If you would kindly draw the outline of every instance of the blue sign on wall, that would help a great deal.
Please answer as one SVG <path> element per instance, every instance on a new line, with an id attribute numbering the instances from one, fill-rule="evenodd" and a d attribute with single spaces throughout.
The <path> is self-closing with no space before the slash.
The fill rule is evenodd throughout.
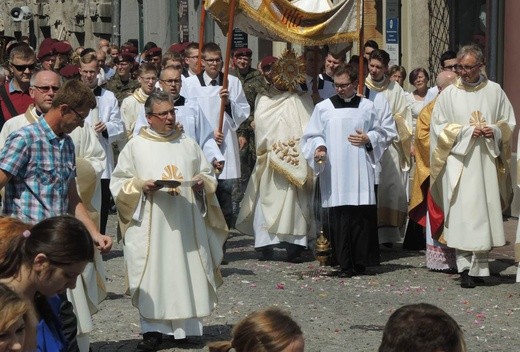
<path id="1" fill-rule="evenodd" d="M 388 18 L 386 21 L 386 43 L 389 44 L 398 44 L 399 42 L 399 19 L 397 18 Z"/>

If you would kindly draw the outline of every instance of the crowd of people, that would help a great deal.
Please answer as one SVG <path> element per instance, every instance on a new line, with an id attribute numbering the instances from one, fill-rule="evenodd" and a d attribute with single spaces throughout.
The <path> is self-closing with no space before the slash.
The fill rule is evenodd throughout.
<path id="1" fill-rule="evenodd" d="M 253 236 L 260 260 L 273 260 L 278 246 L 286 250 L 286 261 L 300 264 L 320 229 L 331 242 L 329 264 L 342 279 L 365 274 L 380 263 L 380 246 L 391 247 L 404 240 L 403 248 L 425 249 L 427 269 L 460 274 L 461 288 L 474 288 L 490 275 L 487 255 L 491 249 L 505 244 L 502 213 L 511 203 L 512 189 L 509 167 L 515 117 L 510 103 L 500 86 L 486 78 L 483 52 L 475 44 L 442 54 L 435 87 L 428 87 L 431 75 L 423 68 L 414 68 L 408 77 L 414 91 L 404 92 L 405 68 L 389 67 L 390 55 L 369 39 L 361 56 L 352 55 L 347 63 L 347 48 L 308 47 L 299 55 L 289 48 L 281 57 L 264 56 L 256 69 L 251 67 L 253 52 L 248 48 L 235 48 L 229 77 L 223 77 L 223 54 L 217 43 L 175 43 L 165 50 L 150 42 L 140 54 L 133 42 L 117 47 L 102 39 L 97 48 L 74 48 L 67 42 L 47 38 L 35 52 L 26 42 L 9 45 L 5 84 L 0 86 L 0 184 L 3 216 L 0 220 L 0 301 L 9 302 L 13 313 L 0 328 L 26 350 L 57 351 L 88 351 L 92 315 L 106 295 L 104 267 L 101 254 L 111 250 L 113 238 L 106 233 L 109 212 L 118 212 L 118 238 L 123 244 L 128 293 L 138 311 L 142 335 L 137 350 L 157 351 L 165 334 L 179 340 L 204 334 L 202 320 L 216 306 L 229 229 Z M 380 351 L 465 351 L 465 345 L 457 324 L 436 307 L 421 305 L 396 311 L 389 319 Z M 210 351 L 304 351 L 303 331 L 285 312 L 270 309 L 252 314 L 234 328 L 232 341 L 211 344 Z M 442 321 L 452 333 L 443 341 L 421 345 L 403 341 L 402 332 L 415 318 L 418 335 L 422 325 Z"/>

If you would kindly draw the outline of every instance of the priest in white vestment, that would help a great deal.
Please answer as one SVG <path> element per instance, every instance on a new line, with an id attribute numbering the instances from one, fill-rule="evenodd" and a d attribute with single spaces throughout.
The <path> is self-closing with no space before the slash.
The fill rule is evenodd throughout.
<path id="1" fill-rule="evenodd" d="M 216 289 L 222 281 L 219 268 L 223 255 L 222 246 L 227 236 L 227 228 L 215 194 L 217 184 L 212 167 L 195 141 L 175 129 L 175 110 L 168 94 L 163 92 L 153 92 L 144 105 L 150 127 L 141 130 L 140 134 L 131 139 L 121 153 L 111 180 L 111 190 L 116 202 L 123 239 L 125 263 L 132 303 L 139 311 L 143 339 L 137 347 L 142 350 L 156 350 L 161 343 L 163 334 L 171 335 L 177 339 L 202 335 L 202 318 L 211 314 L 217 302 Z"/>
<path id="2" fill-rule="evenodd" d="M 400 241 L 405 229 L 407 216 L 410 157 L 412 138 L 412 115 L 405 98 L 403 89 L 395 82 L 390 80 L 384 73 L 388 70 L 389 54 L 383 50 L 375 49 L 370 53 L 369 68 L 369 74 L 365 81 L 366 91 L 365 95 L 373 102 L 377 93 L 383 94 L 389 103 L 391 112 L 394 118 L 397 135 L 382 157 L 379 163 L 380 169 L 377 198 L 378 218 L 378 230 L 380 243 L 391 243 Z"/>
<path id="3" fill-rule="evenodd" d="M 489 276 L 488 254 L 491 248 L 505 245 L 502 210 L 508 207 L 512 190 L 509 172 L 509 165 L 511 149 L 511 135 L 515 125 L 515 116 L 509 100 L 498 84 L 490 81 L 481 71 L 485 59 L 480 48 L 474 45 L 469 45 L 460 49 L 458 56 L 458 68 L 460 76 L 456 82 L 444 90 L 438 97 L 433 111 L 431 123 L 431 150 L 430 173 L 431 191 L 433 199 L 444 213 L 444 237 L 448 246 L 456 249 L 457 268 L 461 276 L 461 288 L 472 288 L 483 280 L 479 277 Z"/>
<path id="4" fill-rule="evenodd" d="M 375 105 L 369 100 L 356 95 L 356 90 L 358 73 L 356 67 L 348 64 L 339 66 L 334 73 L 334 83 L 338 94 L 316 105 L 310 121 L 302 138 L 302 150 L 308 162 L 319 175 L 321 198 L 321 205 L 329 210 L 328 218 L 323 221 L 328 224 L 325 230 L 331 241 L 332 252 L 341 269 L 340 277 L 348 277 L 364 273 L 367 265 L 379 260 L 379 246 L 377 241 L 376 198 L 374 185 L 375 179 L 375 166 L 386 148 L 386 132 L 381 128 Z"/>
<path id="5" fill-rule="evenodd" d="M 313 110 L 312 98 L 304 92 L 296 92 L 282 83 L 274 76 L 274 87 L 270 88 L 266 95 L 259 95 L 256 100 L 254 117 L 255 125 L 255 138 L 257 159 L 243 198 L 240 204 L 240 209 L 237 219 L 236 227 L 240 232 L 255 236 L 255 248 L 261 251 L 264 261 L 273 257 L 273 246 L 281 243 L 287 248 L 287 260 L 291 262 L 301 262 L 301 252 L 307 245 L 307 237 L 315 230 L 312 209 L 313 174 L 301 152 L 300 141 Z M 271 72 L 279 72 L 292 57 L 285 55 L 274 63 Z"/>

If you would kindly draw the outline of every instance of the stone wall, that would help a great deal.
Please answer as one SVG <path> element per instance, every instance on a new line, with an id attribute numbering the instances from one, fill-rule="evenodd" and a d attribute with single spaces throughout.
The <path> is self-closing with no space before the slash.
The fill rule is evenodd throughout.
<path id="1" fill-rule="evenodd" d="M 37 46 L 46 36 L 69 41 L 73 47 L 82 46 L 96 47 L 99 38 L 111 39 L 112 27 L 112 1 L 106 0 L 40 0 L 24 1 L 8 0 L 0 3 L 0 33 L 7 36 L 19 37 L 25 35 L 29 36 L 33 46 Z M 32 20 L 14 21 L 11 15 L 11 10 L 15 7 L 28 6 L 33 13 Z"/>

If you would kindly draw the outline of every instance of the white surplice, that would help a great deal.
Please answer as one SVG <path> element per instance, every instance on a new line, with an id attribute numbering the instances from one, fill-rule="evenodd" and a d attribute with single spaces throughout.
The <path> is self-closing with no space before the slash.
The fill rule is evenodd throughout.
<path id="1" fill-rule="evenodd" d="M 156 331 L 182 338 L 188 335 L 200 335 L 200 318 L 207 316 L 211 313 L 217 302 L 216 288 L 221 282 L 219 265 L 223 255 L 222 246 L 227 236 L 227 228 L 215 194 L 217 183 L 212 169 L 200 148 L 194 140 L 176 131 L 169 136 L 161 136 L 147 128 L 129 141 L 121 153 L 111 179 L 110 188 L 115 199 L 123 235 L 125 263 L 133 305 L 138 308 L 141 316 L 143 332 Z M 203 179 L 205 192 L 198 200 L 189 182 L 173 189 L 166 187 L 147 195 L 142 192 L 142 185 L 145 180 L 175 179 L 189 181 L 198 176 Z"/>
<path id="2" fill-rule="evenodd" d="M 91 110 L 85 120 L 86 123 L 91 126 L 95 126 L 99 122 L 103 122 L 106 126 L 106 133 L 107 137 L 103 136 L 103 133 L 97 133 L 97 137 L 105 152 L 106 156 L 106 162 L 105 169 L 102 175 L 101 179 L 110 179 L 114 166 L 114 157 L 112 145 L 113 142 L 119 142 L 124 143 L 126 137 L 124 124 L 121 119 L 118 103 L 114 93 L 103 88 L 98 87 L 94 90 L 94 94 L 96 95 L 97 107 Z"/>
<path id="3" fill-rule="evenodd" d="M 228 75 L 229 82 L 228 86 L 231 116 L 225 111 L 222 131 L 224 135 L 224 140 L 220 148 L 225 160 L 225 165 L 219 177 L 219 180 L 240 178 L 240 164 L 238 140 L 236 132 L 241 123 L 245 121 L 249 116 L 250 112 L 250 107 L 243 90 L 240 80 L 236 76 Z M 186 79 L 183 85 L 182 91 L 188 102 L 198 104 L 214 131 L 218 129 L 221 102 L 220 95 L 221 86 L 207 86 L 203 85 L 202 73 Z"/>
<path id="4" fill-rule="evenodd" d="M 385 132 L 381 127 L 374 104 L 368 99 L 356 97 L 352 99 L 352 105 L 336 103 L 341 98 L 335 96 L 316 105 L 310 121 L 302 138 L 302 150 L 306 159 L 315 171 L 320 173 L 320 187 L 323 207 L 334 207 L 346 205 L 370 205 L 376 203 L 374 186 L 375 178 L 375 166 L 386 148 Z M 347 139 L 349 135 L 356 134 L 356 128 L 365 132 L 369 137 L 372 150 L 368 151 L 365 146 L 358 147 L 351 144 Z M 320 146 L 325 146 L 327 150 L 327 159 L 323 166 L 314 162 L 314 151 Z"/>
<path id="5" fill-rule="evenodd" d="M 258 97 L 255 104 L 255 136 L 257 160 L 243 198 L 235 227 L 243 233 L 255 236 L 255 247 L 261 247 L 286 242 L 303 246 L 307 246 L 307 237 L 313 228 L 312 209 L 312 199 L 313 179 L 312 172 L 303 158 L 298 163 L 297 168 L 276 169 L 271 162 L 278 157 L 272 146 L 281 142 L 289 145 L 290 140 L 294 141 L 297 150 L 300 154 L 299 141 L 306 127 L 313 109 L 313 104 L 310 96 L 287 92 L 281 92 L 273 97 L 263 95 Z M 297 185 L 289 180 L 290 174 L 294 169 L 294 174 L 301 175 Z"/>

